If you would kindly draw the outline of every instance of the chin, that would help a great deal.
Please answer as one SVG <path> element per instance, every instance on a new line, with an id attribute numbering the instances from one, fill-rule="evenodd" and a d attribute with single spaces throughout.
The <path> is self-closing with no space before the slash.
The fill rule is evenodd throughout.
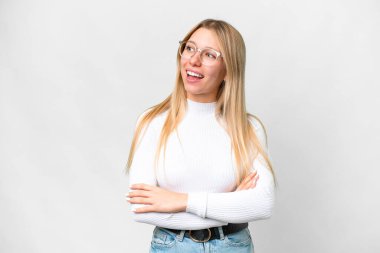
<path id="1" fill-rule="evenodd" d="M 196 87 L 189 85 L 185 84 L 184 87 L 187 93 L 189 93 L 195 95 L 202 93 L 202 89 L 198 87 Z"/>

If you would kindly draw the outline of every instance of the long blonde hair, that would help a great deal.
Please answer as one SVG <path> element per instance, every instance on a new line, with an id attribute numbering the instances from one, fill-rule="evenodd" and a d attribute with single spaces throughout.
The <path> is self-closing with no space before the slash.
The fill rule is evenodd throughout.
<path id="1" fill-rule="evenodd" d="M 264 127 L 259 119 L 246 111 L 245 102 L 245 92 L 244 88 L 245 82 L 245 45 L 241 34 L 232 26 L 223 20 L 206 19 L 191 29 L 183 39 L 185 41 L 189 39 L 194 32 L 200 28 L 205 28 L 215 32 L 221 45 L 221 51 L 226 68 L 227 76 L 218 89 L 215 113 L 216 118 L 223 123 L 223 125 L 230 137 L 233 151 L 235 156 L 236 168 L 236 184 L 239 185 L 242 180 L 249 174 L 253 165 L 253 161 L 261 154 L 268 166 L 274 177 L 273 168 L 268 155 L 259 140 L 250 121 L 250 117 L 256 118 L 262 126 L 266 135 Z M 176 128 L 186 112 L 187 100 L 186 92 L 181 74 L 180 55 L 177 53 L 177 70 L 175 87 L 173 91 L 165 100 L 158 104 L 149 108 L 141 119 L 136 127 L 130 150 L 128 161 L 126 168 L 127 173 L 131 167 L 135 150 L 141 131 L 158 115 L 164 112 L 168 111 L 167 115 L 162 128 L 155 156 L 155 165 L 156 167 L 162 147 L 164 147 L 164 160 L 166 151 L 166 143 L 169 136 Z"/>

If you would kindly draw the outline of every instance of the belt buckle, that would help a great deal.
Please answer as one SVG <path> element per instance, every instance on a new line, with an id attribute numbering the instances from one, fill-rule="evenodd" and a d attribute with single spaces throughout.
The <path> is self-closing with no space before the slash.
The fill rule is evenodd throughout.
<path id="1" fill-rule="evenodd" d="M 208 237 L 204 240 L 199 240 L 195 238 L 193 238 L 191 233 L 192 231 L 193 230 L 189 230 L 189 235 L 192 240 L 196 242 L 206 242 L 210 240 L 212 233 L 211 235 L 211 231 L 208 227 L 207 229 L 209 233 Z"/>

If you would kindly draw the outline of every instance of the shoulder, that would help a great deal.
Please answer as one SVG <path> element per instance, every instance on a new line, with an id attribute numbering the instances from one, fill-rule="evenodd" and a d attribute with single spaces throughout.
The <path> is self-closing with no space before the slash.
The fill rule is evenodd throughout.
<path id="1" fill-rule="evenodd" d="M 162 113 L 155 115 L 149 115 L 150 111 L 151 112 L 152 108 L 149 108 L 143 111 L 144 112 L 139 113 L 137 119 L 135 123 L 135 130 L 140 129 L 141 133 L 140 136 L 147 136 L 147 138 L 152 139 L 157 139 L 161 131 L 161 130 L 166 118 L 167 112 Z M 144 137 L 139 137 L 142 138 Z"/>
<path id="2" fill-rule="evenodd" d="M 260 142 L 263 146 L 263 147 L 267 149 L 268 147 L 267 139 L 267 135 L 263 122 L 256 116 L 252 114 L 248 114 L 248 118 L 253 127 L 254 130 Z"/>
<path id="3" fill-rule="evenodd" d="M 261 120 L 256 116 L 252 114 L 248 114 L 248 118 L 253 127 L 254 127 L 255 131 L 256 131 L 264 132 L 265 134 L 265 128 L 263 123 L 262 120 Z"/>
<path id="4" fill-rule="evenodd" d="M 158 125 L 163 123 L 166 117 L 167 111 L 166 112 L 156 115 L 149 121 L 148 125 L 151 126 Z M 144 112 L 139 113 L 136 122 L 136 128 L 141 122 L 142 124 L 143 119 L 151 112 L 152 108 L 149 108 L 143 111 Z"/>
<path id="5" fill-rule="evenodd" d="M 135 121 L 135 137 L 137 137 L 137 141 L 138 145 L 143 145 L 144 149 L 148 148 L 147 147 L 146 145 L 150 146 L 149 145 L 157 142 L 159 137 L 160 129 L 160 125 L 162 126 L 161 122 L 164 122 L 163 118 L 163 114 L 159 114 L 154 116 L 150 115 L 151 109 L 152 108 L 149 108 L 139 113 L 136 120 Z"/>

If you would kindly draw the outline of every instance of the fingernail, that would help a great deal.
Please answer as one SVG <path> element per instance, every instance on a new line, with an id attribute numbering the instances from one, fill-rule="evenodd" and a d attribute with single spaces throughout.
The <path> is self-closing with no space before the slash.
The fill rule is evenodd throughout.
<path id="1" fill-rule="evenodd" d="M 130 199 L 130 197 L 126 197 L 126 200 L 129 201 Z"/>

